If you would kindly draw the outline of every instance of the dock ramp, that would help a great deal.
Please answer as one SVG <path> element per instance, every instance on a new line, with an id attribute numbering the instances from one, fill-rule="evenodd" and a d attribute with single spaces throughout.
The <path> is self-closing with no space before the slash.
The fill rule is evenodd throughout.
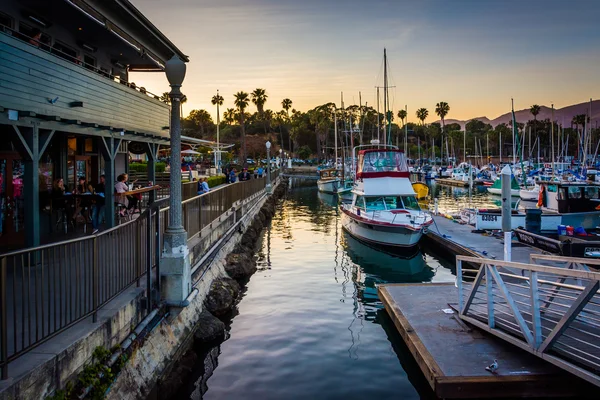
<path id="1" fill-rule="evenodd" d="M 461 319 L 565 370 L 600 387 L 600 280 L 600 261 L 540 255 L 532 255 L 529 263 L 517 263 L 457 255 L 457 263 L 458 311 Z"/>

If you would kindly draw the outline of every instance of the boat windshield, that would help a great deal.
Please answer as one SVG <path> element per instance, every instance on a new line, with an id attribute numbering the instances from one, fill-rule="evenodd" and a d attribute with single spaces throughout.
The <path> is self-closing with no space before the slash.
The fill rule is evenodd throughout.
<path id="1" fill-rule="evenodd" d="M 381 172 L 407 172 L 408 170 L 403 152 L 381 150 L 379 151 L 370 151 L 360 154 L 359 153 L 358 168 L 358 173 Z"/>
<path id="2" fill-rule="evenodd" d="M 420 211 L 420 207 L 417 200 L 414 196 L 386 196 L 382 197 L 365 197 L 364 199 L 366 207 L 366 211 L 379 211 L 403 209 L 410 210 Z"/>

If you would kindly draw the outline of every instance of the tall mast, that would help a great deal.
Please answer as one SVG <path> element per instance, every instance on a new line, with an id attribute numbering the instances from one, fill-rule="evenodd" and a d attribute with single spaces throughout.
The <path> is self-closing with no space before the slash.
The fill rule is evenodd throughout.
<path id="1" fill-rule="evenodd" d="M 387 57 L 386 50 L 384 47 L 384 99 L 383 97 L 384 105 L 384 143 L 382 144 L 386 145 L 387 143 L 387 126 L 388 122 L 387 107 L 388 107 L 387 100 L 388 93 L 387 86 L 388 86 L 387 79 Z"/>
<path id="2" fill-rule="evenodd" d="M 359 90 L 359 105 L 360 117 L 358 125 L 359 127 L 359 145 L 362 145 L 363 139 L 363 130 L 360 125 L 361 125 L 360 122 L 364 121 L 363 114 L 362 101 L 361 97 L 361 93 Z"/>
<path id="3" fill-rule="evenodd" d="M 338 141 L 337 120 L 337 109 L 334 109 L 334 146 L 335 152 L 334 150 L 335 155 L 334 164 L 336 169 L 337 169 L 338 157 Z M 343 170 L 343 165 L 342 167 L 342 172 Z"/>
<path id="4" fill-rule="evenodd" d="M 515 130 L 516 128 L 516 121 L 513 121 L 512 125 L 512 129 L 513 153 L 513 168 L 516 167 L 516 144 L 515 140 L 516 134 Z M 515 119 L 514 112 L 514 101 L 515 100 L 511 99 L 513 114 L 513 119 Z"/>
<path id="5" fill-rule="evenodd" d="M 555 167 L 554 163 L 555 161 L 554 140 L 554 107 L 552 103 L 551 108 L 552 108 L 551 127 L 551 146 L 552 146 L 551 150 L 552 156 L 551 154 L 552 160 L 552 176 L 556 175 L 555 174 Z"/>
<path id="6" fill-rule="evenodd" d="M 380 138 L 380 132 L 381 128 L 380 123 L 380 111 L 379 107 L 380 101 L 379 87 L 375 88 L 377 89 L 377 140 L 381 139 Z"/>
<path id="7" fill-rule="evenodd" d="M 407 105 L 405 105 L 406 118 L 405 127 L 404 147 L 404 151 L 406 155 L 407 153 L 406 157 L 408 158 L 408 154 L 407 151 L 408 151 L 407 146 L 407 128 L 408 118 Z"/>
<path id="8" fill-rule="evenodd" d="M 215 154 L 215 168 L 218 173 L 219 169 L 219 163 L 221 155 L 220 152 L 219 140 L 220 136 L 219 126 L 220 124 L 219 107 L 219 103 L 218 100 L 216 105 L 217 107 L 217 144 Z M 217 90 L 217 97 L 219 97 L 219 90 Z"/>

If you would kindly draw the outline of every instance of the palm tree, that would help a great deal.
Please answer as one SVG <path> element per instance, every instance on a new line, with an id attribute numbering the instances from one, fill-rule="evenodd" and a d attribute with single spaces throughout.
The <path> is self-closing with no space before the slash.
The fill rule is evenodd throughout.
<path id="1" fill-rule="evenodd" d="M 416 115 L 419 120 L 420 120 L 422 125 L 424 126 L 424 121 L 427 119 L 429 111 L 425 108 L 420 108 L 416 111 Z"/>
<path id="2" fill-rule="evenodd" d="M 257 88 L 251 94 L 252 102 L 256 105 L 259 117 L 264 122 L 265 135 L 267 132 L 267 128 L 266 124 L 264 120 L 264 104 L 266 103 L 268 96 L 265 89 Z"/>
<path id="3" fill-rule="evenodd" d="M 435 110 L 436 114 L 440 117 L 442 124 L 442 144 L 441 149 L 443 149 L 443 145 L 445 132 L 445 117 L 448 113 L 450 109 L 450 108 L 447 102 L 440 102 L 436 104 L 436 108 Z M 442 155 L 443 154 L 443 150 L 441 150 Z"/>
<path id="4" fill-rule="evenodd" d="M 211 101 L 212 105 L 216 105 L 217 109 L 217 125 L 219 124 L 220 120 L 219 106 L 222 106 L 224 101 L 224 98 L 217 92 L 217 94 L 213 96 Z"/>
<path id="5" fill-rule="evenodd" d="M 235 111 L 233 108 L 229 108 L 224 112 L 223 116 L 224 122 L 226 122 L 228 125 L 232 125 L 235 121 Z"/>
<path id="6" fill-rule="evenodd" d="M 292 109 L 292 102 L 293 101 L 288 98 L 286 98 L 282 100 L 282 107 L 286 112 L 288 124 L 290 122 L 289 111 L 291 107 Z M 288 126 L 288 150 L 291 154 L 291 138 L 290 129 Z"/>
<path id="7" fill-rule="evenodd" d="M 241 130 L 241 143 L 242 141 L 241 151 L 240 164 L 244 166 L 247 160 L 246 153 L 245 128 L 244 117 L 245 119 L 245 110 L 249 104 L 249 97 L 248 93 L 242 91 L 238 91 L 234 96 L 235 100 L 234 103 L 237 108 L 239 112 L 239 118 Z"/>
<path id="8" fill-rule="evenodd" d="M 404 127 L 404 121 L 407 116 L 407 113 L 405 109 L 401 109 L 402 110 L 399 110 L 397 115 L 401 120 Z M 397 146 L 398 144 L 400 134 L 400 130 L 398 133 L 397 142 Z"/>

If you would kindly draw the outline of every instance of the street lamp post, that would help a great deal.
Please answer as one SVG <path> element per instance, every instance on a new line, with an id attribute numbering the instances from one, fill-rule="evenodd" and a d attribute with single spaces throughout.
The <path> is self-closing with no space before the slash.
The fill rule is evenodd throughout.
<path id="1" fill-rule="evenodd" d="M 266 145 L 267 161 L 267 177 L 266 190 L 270 195 L 272 189 L 271 184 L 271 177 L 270 173 L 271 165 L 270 151 L 271 145 L 270 141 L 267 141 L 265 145 Z"/>
<path id="2" fill-rule="evenodd" d="M 191 272 L 189 258 L 189 250 L 187 244 L 187 233 L 183 227 L 182 218 L 181 168 L 180 164 L 181 154 L 180 107 L 180 102 L 183 95 L 180 90 L 186 71 L 186 64 L 175 55 L 166 64 L 165 70 L 171 89 L 169 96 L 171 103 L 170 139 L 171 155 L 169 218 L 169 223 L 164 235 L 163 251 L 160 264 L 162 278 L 162 294 L 168 304 L 177 304 L 183 302 L 191 292 Z"/>

